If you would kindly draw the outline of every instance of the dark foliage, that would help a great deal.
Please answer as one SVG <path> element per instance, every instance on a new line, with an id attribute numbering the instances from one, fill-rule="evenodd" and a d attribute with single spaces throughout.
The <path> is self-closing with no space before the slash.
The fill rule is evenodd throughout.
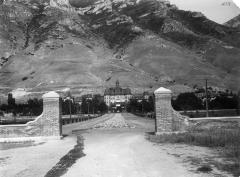
<path id="1" fill-rule="evenodd" d="M 179 110 L 193 110 L 202 109 L 204 108 L 202 104 L 202 100 L 197 97 L 194 93 L 184 93 L 180 94 L 177 98 L 177 99 L 172 101 L 172 106 L 173 104 L 174 109 Z"/>
<path id="2" fill-rule="evenodd" d="M 42 99 L 38 100 L 37 98 L 31 99 L 28 100 L 26 104 L 15 104 L 15 99 L 12 99 L 11 96 L 8 100 L 8 105 L 2 104 L 4 105 L 0 105 L 0 110 L 1 110 L 8 113 L 13 113 L 14 115 L 19 114 L 22 116 L 37 116 L 41 114 L 43 110 L 43 101 Z"/>
<path id="3" fill-rule="evenodd" d="M 230 97 L 226 96 L 217 96 L 214 100 L 210 101 L 209 105 L 210 109 L 238 109 L 238 100 L 237 96 Z"/>
<path id="4" fill-rule="evenodd" d="M 15 105 L 15 100 L 10 92 L 8 95 L 8 108 L 10 109 L 14 109 Z"/>
<path id="5" fill-rule="evenodd" d="M 65 115 L 73 114 L 77 114 L 79 110 L 79 105 L 70 100 L 64 100 L 66 101 L 62 101 L 62 114 Z"/>
<path id="6" fill-rule="evenodd" d="M 153 112 L 154 110 L 154 99 L 151 95 L 148 100 L 142 99 L 144 100 L 131 99 L 129 103 L 127 105 L 127 112 L 138 113 L 144 113 Z"/>
<path id="7" fill-rule="evenodd" d="M 93 99 L 86 99 L 84 96 L 82 99 L 81 109 L 81 113 L 86 114 L 88 114 L 103 113 L 107 112 L 107 106 L 104 101 L 99 98 L 98 96 L 94 96 Z"/>

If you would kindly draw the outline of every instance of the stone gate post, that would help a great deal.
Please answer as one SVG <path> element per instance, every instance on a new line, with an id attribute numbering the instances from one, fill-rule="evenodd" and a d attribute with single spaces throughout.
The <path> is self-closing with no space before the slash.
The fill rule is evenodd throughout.
<path id="1" fill-rule="evenodd" d="M 43 100 L 43 111 L 41 115 L 36 118 L 36 119 L 25 124 L 9 125 L 0 125 L 0 142 L 16 141 L 16 142 L 20 141 L 24 141 L 38 139 L 60 139 L 61 137 L 61 110 L 60 95 L 53 91 L 47 93 L 42 96 Z"/>
<path id="2" fill-rule="evenodd" d="M 172 110 L 171 101 L 172 94 L 171 90 L 161 87 L 154 92 L 155 98 L 155 105 L 156 123 L 156 134 L 163 133 L 173 132 L 173 118 L 172 114 L 173 114 Z"/>
<path id="3" fill-rule="evenodd" d="M 189 117 L 181 115 L 180 113 L 174 110 L 171 104 L 172 91 L 168 89 L 161 87 L 154 92 L 155 98 L 155 112 L 156 116 L 155 129 L 156 134 L 169 133 L 176 133 L 185 132 L 187 129 L 189 125 Z"/>
<path id="4" fill-rule="evenodd" d="M 47 93 L 42 96 L 43 100 L 43 112 L 42 116 L 43 116 L 41 120 L 45 122 L 42 122 L 43 126 L 43 128 L 42 132 L 43 136 L 61 136 L 61 111 L 60 98 L 59 94 L 53 91 Z"/>

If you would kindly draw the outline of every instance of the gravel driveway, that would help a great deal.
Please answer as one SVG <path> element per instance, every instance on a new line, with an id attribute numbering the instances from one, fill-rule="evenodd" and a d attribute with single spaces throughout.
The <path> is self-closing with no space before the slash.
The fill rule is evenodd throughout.
<path id="1" fill-rule="evenodd" d="M 63 175 L 65 177 L 201 177 L 230 177 L 231 175 L 218 170 L 211 165 L 213 170 L 209 173 L 197 173 L 197 168 L 206 162 L 209 163 L 211 159 L 221 160 L 215 152 L 207 148 L 195 146 L 190 146 L 182 144 L 155 144 L 149 141 L 145 137 L 147 132 L 154 132 L 154 120 L 135 116 L 131 114 L 123 113 L 125 114 L 107 114 L 95 120 L 83 124 L 81 123 L 72 124 L 64 127 L 65 133 L 70 135 L 61 140 L 50 141 L 25 147 L 13 148 L 6 149 L 2 148 L 0 152 L 0 177 L 45 177 L 43 176 L 59 177 Z M 78 148 L 76 141 L 79 136 L 84 138 L 80 139 L 82 147 Z M 46 175 L 53 171 L 52 175 Z M 74 134 L 71 134 L 72 130 L 74 130 Z"/>
<path id="2" fill-rule="evenodd" d="M 188 165 L 183 163 L 179 158 L 169 154 L 164 148 L 150 142 L 145 139 L 145 132 L 150 132 L 154 130 L 154 121 L 149 119 L 142 118 L 129 114 L 114 114 L 105 124 L 101 123 L 101 126 L 95 126 L 100 128 L 89 130 L 83 134 L 85 139 L 84 144 L 84 152 L 86 156 L 78 160 L 68 171 L 63 177 L 189 177 L 202 176 L 206 177 L 215 175 L 211 174 L 201 174 L 191 171 Z M 130 126 L 121 126 L 127 124 Z M 115 120 L 117 124 L 113 124 Z"/>

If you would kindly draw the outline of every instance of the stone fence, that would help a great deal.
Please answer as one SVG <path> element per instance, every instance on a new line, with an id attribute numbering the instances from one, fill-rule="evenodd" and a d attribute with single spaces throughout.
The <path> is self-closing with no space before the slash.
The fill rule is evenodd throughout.
<path id="1" fill-rule="evenodd" d="M 45 138 L 48 139 L 59 139 L 61 136 L 61 123 L 60 121 L 61 117 L 60 96 L 55 92 L 48 92 L 42 96 L 43 100 L 43 113 L 34 120 L 22 125 L 4 125 L 0 126 L 0 142 L 14 141 L 16 140 L 17 141 L 23 139 Z"/>
<path id="2" fill-rule="evenodd" d="M 177 132 L 181 132 L 185 131 L 188 126 L 188 117 L 186 116 L 184 116 L 179 113 L 172 108 L 171 101 L 172 94 L 171 90 L 161 87 L 154 92 L 155 98 L 155 112 L 156 116 L 155 129 L 156 134 L 169 133 Z"/>

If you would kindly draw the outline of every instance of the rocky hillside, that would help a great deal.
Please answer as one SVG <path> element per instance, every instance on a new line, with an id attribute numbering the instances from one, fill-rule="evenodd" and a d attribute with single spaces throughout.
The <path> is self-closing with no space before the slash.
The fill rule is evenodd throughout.
<path id="1" fill-rule="evenodd" d="M 234 28 L 236 28 L 240 30 L 240 15 L 239 15 L 234 18 L 225 23 L 224 25 Z"/>
<path id="2" fill-rule="evenodd" d="M 183 85 L 193 86 L 197 84 L 202 85 L 205 78 L 210 79 L 210 85 L 237 90 L 239 88 L 240 50 L 240 34 L 237 29 L 221 25 L 207 19 L 202 13 L 183 11 L 166 1 L 160 0 L 2 0 L 0 7 L 0 60 L 0 81 L 2 90 L 9 90 L 19 88 L 26 88 L 30 91 L 54 90 L 63 89 L 67 87 L 78 90 L 91 88 L 100 89 L 113 84 L 118 78 L 122 85 L 142 89 L 151 89 L 162 85 L 166 86 Z"/>

